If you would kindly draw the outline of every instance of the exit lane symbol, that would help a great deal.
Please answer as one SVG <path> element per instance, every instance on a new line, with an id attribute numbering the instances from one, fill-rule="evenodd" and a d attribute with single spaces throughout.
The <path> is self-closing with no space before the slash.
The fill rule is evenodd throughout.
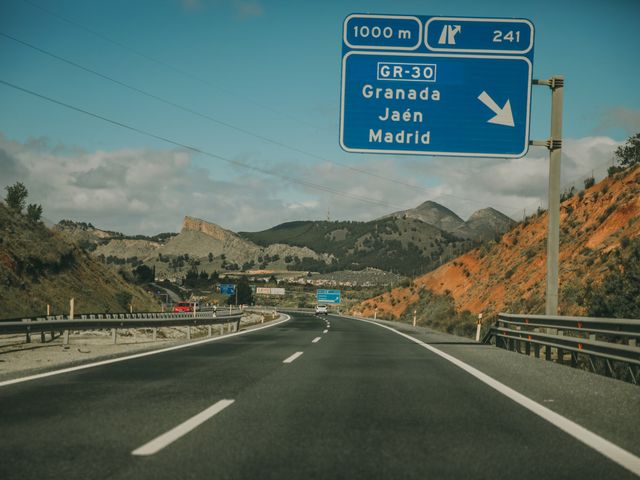
<path id="1" fill-rule="evenodd" d="M 515 126 L 510 101 L 508 98 L 503 108 L 500 108 L 492 98 L 484 91 L 477 97 L 480 101 L 495 113 L 495 116 L 488 120 L 486 122 L 501 125 L 513 127 Z"/>

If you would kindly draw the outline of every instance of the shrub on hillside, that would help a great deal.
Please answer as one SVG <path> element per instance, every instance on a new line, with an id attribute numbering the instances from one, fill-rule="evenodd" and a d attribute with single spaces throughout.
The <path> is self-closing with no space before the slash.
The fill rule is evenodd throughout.
<path id="1" fill-rule="evenodd" d="M 585 189 L 587 189 L 591 187 L 595 184 L 595 179 L 593 176 L 584 180 L 584 185 Z"/>
<path id="2" fill-rule="evenodd" d="M 28 192 L 25 186 L 20 182 L 16 182 L 15 184 L 10 186 L 6 186 L 7 194 L 5 198 L 5 202 L 8 207 L 12 210 L 19 213 L 23 210 L 26 204 L 26 199 L 28 195 Z"/>
<path id="3" fill-rule="evenodd" d="M 619 146 L 615 152 L 615 156 L 622 167 L 626 168 L 640 163 L 640 133 L 638 133 L 626 140 L 624 145 Z"/>
<path id="4" fill-rule="evenodd" d="M 420 297 L 419 301 L 409 306 L 405 312 L 401 317 L 401 321 L 412 322 L 413 318 L 413 311 L 416 310 L 418 324 L 428 326 L 435 329 L 449 333 L 462 336 L 471 337 L 475 334 L 475 316 L 471 313 L 467 311 L 459 312 L 456 311 L 454 300 L 449 291 L 442 295 L 438 295 L 427 289 L 420 290 Z"/>
<path id="5" fill-rule="evenodd" d="M 131 303 L 133 297 L 131 293 L 124 291 L 120 291 L 115 294 L 116 301 L 117 301 L 119 306 L 124 310 L 128 310 Z"/>
<path id="6" fill-rule="evenodd" d="M 589 316 L 599 317 L 630 318 L 640 319 L 640 279 L 640 237 L 624 243 L 627 245 L 615 251 L 612 268 L 599 285 L 588 287 L 585 297 L 585 301 Z"/>

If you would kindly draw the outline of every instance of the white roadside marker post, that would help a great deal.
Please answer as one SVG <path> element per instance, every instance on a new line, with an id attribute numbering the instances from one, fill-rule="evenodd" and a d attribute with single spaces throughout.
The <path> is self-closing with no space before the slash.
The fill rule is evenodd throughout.
<path id="1" fill-rule="evenodd" d="M 475 341 L 478 342 L 480 341 L 480 335 L 481 331 L 482 319 L 483 314 L 479 312 L 478 316 L 477 325 L 476 336 Z"/>
<path id="2" fill-rule="evenodd" d="M 75 299 L 71 297 L 70 301 L 69 320 L 73 320 L 74 319 L 74 315 Z M 69 343 L 69 331 L 68 329 L 64 331 L 63 345 L 68 345 Z"/>

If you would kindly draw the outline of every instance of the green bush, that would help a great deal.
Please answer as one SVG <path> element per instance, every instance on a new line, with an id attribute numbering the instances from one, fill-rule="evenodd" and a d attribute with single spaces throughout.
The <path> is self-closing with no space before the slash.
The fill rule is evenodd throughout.
<path id="1" fill-rule="evenodd" d="M 591 188 L 595 183 L 595 179 L 594 177 L 590 177 L 584 180 L 584 185 L 585 189 Z"/>
<path id="2" fill-rule="evenodd" d="M 640 279 L 640 238 L 631 240 L 614 255 L 612 268 L 599 285 L 588 287 L 585 298 L 589 316 L 640 319 Z"/>

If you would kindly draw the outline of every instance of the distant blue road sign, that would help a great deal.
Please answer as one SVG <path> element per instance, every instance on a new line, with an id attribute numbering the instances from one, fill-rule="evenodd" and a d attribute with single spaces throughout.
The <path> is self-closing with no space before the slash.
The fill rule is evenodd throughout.
<path id="1" fill-rule="evenodd" d="M 234 295 L 236 291 L 236 287 L 235 284 L 221 284 L 219 285 L 220 293 L 223 294 L 230 295 Z"/>
<path id="2" fill-rule="evenodd" d="M 493 157 L 521 157 L 528 151 L 534 28 L 529 20 L 353 14 L 344 21 L 340 141 L 343 149 L 350 152 L 393 153 Z"/>
<path id="3" fill-rule="evenodd" d="M 316 298 L 318 303 L 329 304 L 341 304 L 341 290 L 334 290 L 318 289 L 316 293 Z"/>

